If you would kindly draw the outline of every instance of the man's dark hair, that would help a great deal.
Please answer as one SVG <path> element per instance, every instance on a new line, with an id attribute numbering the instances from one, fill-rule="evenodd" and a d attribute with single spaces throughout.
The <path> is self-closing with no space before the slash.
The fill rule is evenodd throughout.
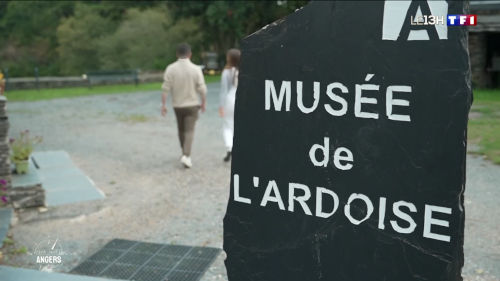
<path id="1" fill-rule="evenodd" d="M 191 48 L 189 44 L 185 43 L 182 43 L 177 46 L 177 51 L 176 51 L 178 56 L 181 57 L 185 57 L 191 52 Z"/>

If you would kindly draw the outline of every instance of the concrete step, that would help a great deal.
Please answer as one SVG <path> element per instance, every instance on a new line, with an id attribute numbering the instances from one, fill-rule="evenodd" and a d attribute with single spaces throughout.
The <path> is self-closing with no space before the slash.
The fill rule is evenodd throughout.
<path id="1" fill-rule="evenodd" d="M 97 277 L 83 276 L 70 274 L 50 272 L 45 272 L 29 269 L 19 268 L 4 266 L 0 266 L 0 276 L 1 281 L 40 281 L 105 281 L 118 280 L 116 279 L 108 279 Z"/>

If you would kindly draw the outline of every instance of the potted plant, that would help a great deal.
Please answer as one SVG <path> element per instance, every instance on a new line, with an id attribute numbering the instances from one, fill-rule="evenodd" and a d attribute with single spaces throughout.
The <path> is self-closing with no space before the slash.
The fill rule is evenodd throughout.
<path id="1" fill-rule="evenodd" d="M 23 174 L 28 172 L 29 163 L 28 161 L 33 149 L 34 144 L 40 143 L 42 140 L 40 136 L 30 137 L 28 129 L 20 133 L 20 137 L 17 139 L 11 139 L 10 144 L 12 153 L 11 154 L 11 160 L 15 165 L 15 171 L 19 174 Z"/>

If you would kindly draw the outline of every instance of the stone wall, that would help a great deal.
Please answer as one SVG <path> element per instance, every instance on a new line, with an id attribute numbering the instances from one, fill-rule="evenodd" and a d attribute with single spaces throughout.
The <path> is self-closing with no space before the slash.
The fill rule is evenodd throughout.
<path id="1" fill-rule="evenodd" d="M 80 76 L 72 76 L 68 77 L 40 77 L 38 80 L 38 89 L 49 88 L 78 87 L 85 87 L 89 86 L 88 80 Z M 18 78 L 9 78 L 6 86 L 7 90 L 28 89 L 37 89 L 37 79 L 33 77 L 20 77 Z M 156 82 L 162 81 L 163 77 L 163 72 L 156 72 L 154 73 L 139 73 L 139 83 Z M 125 84 L 130 84 L 135 82 L 132 78 L 130 79 L 124 79 L 109 81 L 99 81 L 93 82 L 93 85 Z"/>
<path id="2" fill-rule="evenodd" d="M 3 196 L 7 196 L 7 199 L 10 203 L 9 193 L 11 186 L 11 176 L 10 157 L 10 153 L 8 135 L 9 123 L 6 111 L 6 107 L 7 99 L 4 95 L 0 95 L 0 180 L 4 180 L 6 183 L 0 183 L 0 188 L 7 188 L 7 190 L 2 190 L 2 194 L 6 194 Z M 0 201 L 0 207 L 4 205 L 8 202 L 6 202 Z"/>

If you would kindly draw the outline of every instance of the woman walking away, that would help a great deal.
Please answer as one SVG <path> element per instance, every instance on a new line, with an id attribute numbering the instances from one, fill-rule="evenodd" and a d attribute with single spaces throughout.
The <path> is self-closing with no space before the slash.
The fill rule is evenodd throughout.
<path id="1" fill-rule="evenodd" d="M 223 116 L 223 137 L 227 152 L 225 157 L 223 158 L 224 162 L 230 161 L 233 142 L 234 118 L 235 97 L 238 81 L 239 65 L 241 52 L 237 49 L 229 49 L 226 55 L 226 65 L 222 73 L 221 81 L 220 102 L 219 113 L 222 118 Z"/>

